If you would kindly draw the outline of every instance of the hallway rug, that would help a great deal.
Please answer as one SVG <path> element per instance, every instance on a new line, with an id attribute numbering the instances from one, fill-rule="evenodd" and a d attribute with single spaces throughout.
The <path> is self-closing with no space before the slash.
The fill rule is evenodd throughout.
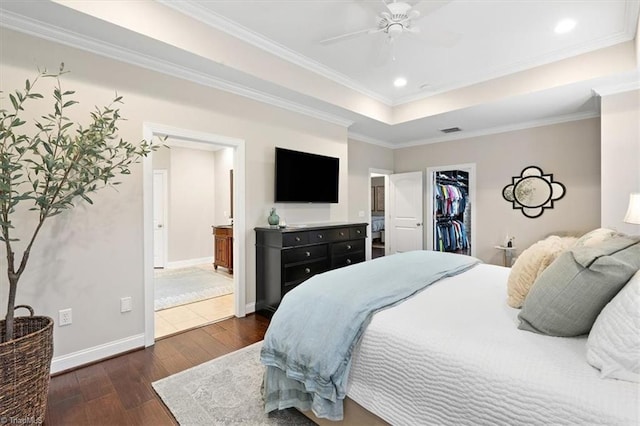
<path id="1" fill-rule="evenodd" d="M 214 271 L 213 267 L 205 266 L 197 266 L 177 269 L 159 270 L 154 270 L 154 309 L 156 311 L 233 293 L 234 288 L 233 279 Z"/>
<path id="2" fill-rule="evenodd" d="M 259 355 L 262 341 L 200 365 L 152 383 L 153 388 L 181 426 L 196 425 L 314 425 L 314 423 L 295 409 L 284 410 L 269 414 L 264 414 L 261 393 L 262 376 L 265 369 L 259 361 Z"/>

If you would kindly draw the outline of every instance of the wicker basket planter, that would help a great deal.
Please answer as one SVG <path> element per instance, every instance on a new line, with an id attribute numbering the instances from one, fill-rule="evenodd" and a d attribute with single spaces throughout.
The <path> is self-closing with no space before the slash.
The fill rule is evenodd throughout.
<path id="1" fill-rule="evenodd" d="M 42 424 L 45 416 L 50 376 L 50 369 L 53 352 L 53 321 L 50 317 L 34 316 L 32 310 L 32 316 L 15 318 L 14 340 L 0 344 L 0 418 L 7 424 Z M 0 323 L 0 334 L 4 340 L 5 323 L 3 319 Z"/>

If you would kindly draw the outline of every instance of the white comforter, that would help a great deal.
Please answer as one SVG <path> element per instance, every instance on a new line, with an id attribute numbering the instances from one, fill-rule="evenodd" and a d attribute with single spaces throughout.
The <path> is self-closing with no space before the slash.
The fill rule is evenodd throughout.
<path id="1" fill-rule="evenodd" d="M 463 274 L 440 281 L 403 303 L 375 314 L 354 355 L 349 379 L 348 396 L 370 411 L 394 425 L 461 424 L 476 425 L 515 424 L 639 424 L 639 391 L 637 383 L 600 379 L 597 371 L 586 362 L 586 338 L 561 338 L 544 336 L 517 329 L 517 310 L 506 306 L 506 283 L 510 269 L 489 265 L 479 265 Z"/>

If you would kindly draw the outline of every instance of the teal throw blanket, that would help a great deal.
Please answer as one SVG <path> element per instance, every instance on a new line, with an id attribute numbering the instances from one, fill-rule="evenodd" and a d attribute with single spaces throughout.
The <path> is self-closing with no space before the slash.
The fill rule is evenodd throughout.
<path id="1" fill-rule="evenodd" d="M 481 262 L 475 258 L 456 254 L 428 251 L 412 251 L 384 257 L 316 275 L 294 289 L 285 296 L 273 317 L 264 339 L 260 361 L 267 366 L 263 384 L 263 393 L 266 412 L 293 407 L 306 411 L 310 409 L 319 417 L 340 421 L 343 417 L 342 403 L 345 395 L 352 352 L 375 311 L 392 306 L 413 295 L 440 279 L 461 273 Z"/>

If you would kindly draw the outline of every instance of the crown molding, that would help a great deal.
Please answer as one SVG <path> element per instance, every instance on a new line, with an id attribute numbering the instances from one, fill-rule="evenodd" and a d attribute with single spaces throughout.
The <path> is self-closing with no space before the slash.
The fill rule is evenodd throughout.
<path id="1" fill-rule="evenodd" d="M 598 87 L 593 88 L 592 91 L 598 96 L 602 97 L 636 90 L 640 90 L 640 71 L 635 71 L 635 79 L 623 83 Z"/>
<path id="2" fill-rule="evenodd" d="M 389 106 L 393 104 L 392 100 L 360 84 L 354 80 L 341 73 L 259 34 L 229 19 L 210 10 L 191 0 L 185 0 L 177 2 L 173 0 L 155 0 L 158 2 L 176 11 L 206 24 L 287 61 L 317 74 L 377 101 Z"/>
<path id="3" fill-rule="evenodd" d="M 625 18 L 623 30 L 613 35 L 563 49 L 550 54 L 542 55 L 523 61 L 515 62 L 482 74 L 476 74 L 473 79 L 453 82 L 449 84 L 434 88 L 427 93 L 420 93 L 395 99 L 390 99 L 363 86 L 346 76 L 263 36 L 202 6 L 193 0 L 185 0 L 178 2 L 171 0 L 155 0 L 170 8 L 193 18 L 301 67 L 311 71 L 391 107 L 395 107 L 443 93 L 477 84 L 565 59 L 592 51 L 612 46 L 616 44 L 631 40 L 635 37 L 635 29 L 637 24 L 634 20 L 640 9 L 640 2 L 633 0 L 625 0 Z"/>
<path id="4" fill-rule="evenodd" d="M 543 119 L 512 124 L 468 132 L 463 132 L 441 137 L 411 141 L 394 145 L 394 149 L 398 149 L 458 140 L 501 133 L 551 125 L 599 117 L 601 115 L 596 111 L 588 111 L 574 114 L 569 114 Z"/>
<path id="5" fill-rule="evenodd" d="M 348 139 L 351 139 L 370 144 L 380 146 L 386 148 L 393 149 L 397 147 L 396 145 L 374 138 L 368 136 L 353 132 L 349 131 L 348 134 Z"/>
<path id="6" fill-rule="evenodd" d="M 59 43 L 105 57 L 175 77 L 184 80 L 227 92 L 277 107 L 318 119 L 347 128 L 352 125 L 353 121 L 262 92 L 252 89 L 181 66 L 134 51 L 121 46 L 115 45 L 32 19 L 3 9 L 0 15 L 0 26 L 29 35 Z"/>

